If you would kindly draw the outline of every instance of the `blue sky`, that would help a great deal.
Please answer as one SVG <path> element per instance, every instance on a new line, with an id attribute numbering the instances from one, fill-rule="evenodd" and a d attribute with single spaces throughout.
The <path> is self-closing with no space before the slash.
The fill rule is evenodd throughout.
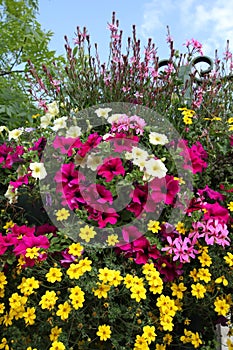
<path id="1" fill-rule="evenodd" d="M 169 50 L 166 42 L 167 24 L 170 28 L 170 31 L 175 43 L 175 48 L 184 52 L 185 48 L 181 45 L 187 40 L 192 38 L 196 39 L 202 43 L 204 48 L 204 54 L 213 57 L 216 48 L 220 56 L 225 50 L 227 38 L 233 42 L 233 0 L 161 0 L 85 0 L 39 0 L 40 13 L 38 19 L 44 29 L 53 31 L 54 35 L 50 47 L 55 50 L 60 54 L 64 53 L 64 35 L 66 34 L 72 43 L 77 26 L 81 27 L 86 26 L 91 37 L 91 44 L 98 43 L 99 50 L 101 58 L 107 59 L 109 40 L 109 32 L 106 28 L 107 22 L 111 22 L 111 15 L 114 10 L 120 22 L 120 26 L 124 34 L 123 47 L 126 46 L 128 36 L 131 35 L 132 24 L 136 25 L 138 36 L 144 45 L 148 38 L 152 37 L 158 50 L 158 54 L 161 59 L 168 56 Z M 232 49 L 233 43 L 229 43 Z"/>

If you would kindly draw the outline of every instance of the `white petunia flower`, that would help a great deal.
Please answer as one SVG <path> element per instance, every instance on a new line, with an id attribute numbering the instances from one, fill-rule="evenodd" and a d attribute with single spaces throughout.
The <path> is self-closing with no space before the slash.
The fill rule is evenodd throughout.
<path id="1" fill-rule="evenodd" d="M 82 134 L 81 129 L 80 127 L 76 126 L 73 126 L 69 127 L 69 128 L 66 133 L 66 137 L 76 138 L 80 136 Z"/>
<path id="2" fill-rule="evenodd" d="M 23 132 L 23 130 L 18 129 L 14 129 L 8 132 L 8 136 L 9 138 L 7 139 L 12 140 L 10 139 L 18 140 L 18 139 Z"/>
<path id="3" fill-rule="evenodd" d="M 153 177 L 162 178 L 166 176 L 167 169 L 164 164 L 160 159 L 148 159 L 150 160 L 146 161 L 145 166 L 146 172 L 147 174 L 152 176 Z"/>
<path id="4" fill-rule="evenodd" d="M 43 163 L 37 162 L 33 162 L 35 163 L 31 163 L 29 167 L 32 172 L 32 174 L 31 174 L 33 178 L 38 179 L 40 180 L 45 178 L 47 176 L 47 172 L 46 171 Z"/>
<path id="5" fill-rule="evenodd" d="M 66 128 L 67 127 L 66 122 L 66 121 L 68 117 L 64 116 L 59 118 L 55 120 L 54 121 L 54 127 L 53 125 L 52 130 L 57 131 L 60 129 Z"/>
<path id="6" fill-rule="evenodd" d="M 5 194 L 4 195 L 9 201 L 10 204 L 18 202 L 17 201 L 18 197 L 17 193 L 18 195 L 18 189 L 11 185 L 9 185 L 7 190 Z"/>
<path id="7" fill-rule="evenodd" d="M 149 135 L 149 142 L 154 145 L 166 145 L 164 144 L 168 143 L 168 139 L 166 135 L 155 132 L 151 132 Z"/>
<path id="8" fill-rule="evenodd" d="M 132 150 L 132 155 L 133 159 L 144 160 L 146 160 L 148 157 L 149 156 L 147 151 L 144 150 L 138 147 L 134 147 L 133 145 Z"/>
<path id="9" fill-rule="evenodd" d="M 45 129 L 46 128 L 50 125 L 53 117 L 51 114 L 47 113 L 39 119 L 41 120 L 40 127 Z"/>
<path id="10" fill-rule="evenodd" d="M 118 119 L 123 115 L 121 114 L 112 114 L 111 116 L 107 118 L 107 121 L 111 124 L 118 121 Z"/>
<path id="11" fill-rule="evenodd" d="M 100 108 L 96 110 L 95 113 L 96 113 L 98 117 L 102 117 L 106 119 L 108 118 L 108 113 L 113 109 L 109 108 Z"/>
<path id="12" fill-rule="evenodd" d="M 47 106 L 48 110 L 47 114 L 48 113 L 54 117 L 58 115 L 59 113 L 59 109 L 58 105 L 56 101 L 55 101 L 51 103 L 50 102 Z"/>
<path id="13" fill-rule="evenodd" d="M 0 126 L 0 132 L 3 132 L 4 130 L 9 131 L 7 127 L 5 126 Z"/>
<path id="14" fill-rule="evenodd" d="M 96 171 L 97 167 L 101 164 L 102 164 L 102 158 L 103 160 L 102 156 L 96 155 L 89 155 L 86 160 L 85 165 L 93 171 Z M 81 165 L 82 167 L 82 164 Z"/>

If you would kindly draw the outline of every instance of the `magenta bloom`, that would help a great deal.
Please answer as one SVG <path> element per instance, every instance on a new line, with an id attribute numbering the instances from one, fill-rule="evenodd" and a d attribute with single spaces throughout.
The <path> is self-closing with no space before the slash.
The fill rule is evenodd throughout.
<path id="1" fill-rule="evenodd" d="M 166 175 L 165 178 L 155 178 L 149 183 L 151 190 L 152 188 L 151 196 L 153 200 L 157 203 L 163 202 L 168 205 L 172 205 L 174 201 L 176 196 L 180 189 L 178 180 L 174 180 L 174 177 L 170 175 Z"/>
<path id="2" fill-rule="evenodd" d="M 24 236 L 19 242 L 19 244 L 15 247 L 14 251 L 15 255 L 25 255 L 26 253 L 27 248 L 37 247 L 40 248 L 44 249 L 48 249 L 50 245 L 48 238 L 45 236 Z"/>
<path id="3" fill-rule="evenodd" d="M 97 132 L 88 136 L 88 137 L 87 141 L 83 144 L 82 144 L 78 153 L 80 157 L 84 158 L 88 152 L 94 148 L 96 148 L 102 140 L 102 136 L 99 136 Z"/>
<path id="4" fill-rule="evenodd" d="M 115 210 L 115 209 L 105 205 L 106 204 L 102 204 L 101 208 L 97 208 L 99 209 L 97 210 L 92 207 L 87 206 L 86 209 L 87 210 L 89 214 L 88 218 L 89 220 L 93 220 L 97 222 L 99 227 L 102 228 L 106 227 L 108 224 L 112 225 L 116 224 L 119 216 Z"/>
<path id="5" fill-rule="evenodd" d="M 120 175 L 124 176 L 125 172 L 122 162 L 120 158 L 114 158 L 108 157 L 110 158 L 107 158 L 103 165 L 101 165 L 98 169 L 98 174 L 106 179 L 106 182 L 110 182 L 114 177 L 115 176 Z"/>
<path id="6" fill-rule="evenodd" d="M 60 149 L 60 151 L 62 154 L 66 154 L 69 156 L 71 156 L 74 148 L 80 148 L 82 145 L 82 143 L 80 139 L 78 138 L 74 138 L 76 139 L 69 137 L 67 138 L 63 136 L 56 136 L 53 142 L 53 147 L 56 149 Z"/>
<path id="7" fill-rule="evenodd" d="M 217 219 L 225 223 L 227 223 L 230 217 L 230 215 L 227 209 L 219 204 L 220 203 L 216 202 L 212 204 L 209 203 L 205 204 L 204 208 L 208 210 L 207 211 L 204 215 L 204 220 L 213 219 Z"/>
<path id="8" fill-rule="evenodd" d="M 206 185 L 202 190 L 200 189 L 198 190 L 198 194 L 201 195 L 207 195 L 210 199 L 219 200 L 224 200 L 225 196 L 218 192 L 213 190 Z"/>
<path id="9" fill-rule="evenodd" d="M 15 181 L 10 181 L 10 185 L 14 187 L 14 188 L 18 188 L 23 184 L 27 185 L 28 183 L 28 177 L 31 175 L 27 174 L 25 175 L 20 177 Z"/>
<path id="10" fill-rule="evenodd" d="M 117 133 L 114 135 L 112 135 L 108 137 L 105 141 L 109 141 L 111 144 L 113 148 L 114 152 L 118 153 L 122 153 L 124 151 L 132 151 L 132 150 L 133 145 L 135 147 L 137 146 L 139 141 L 139 137 L 135 135 L 127 135 L 124 133 Z"/>
<path id="11" fill-rule="evenodd" d="M 189 143 L 185 140 L 181 140 L 181 141 L 178 146 L 182 148 L 184 150 L 180 153 L 184 158 L 184 169 L 188 169 L 192 171 L 194 175 L 195 174 L 199 172 L 202 172 L 207 166 L 208 165 L 205 160 L 207 159 L 208 155 L 206 151 L 204 149 L 202 145 L 199 141 L 192 145 L 190 148 L 186 145 Z"/>

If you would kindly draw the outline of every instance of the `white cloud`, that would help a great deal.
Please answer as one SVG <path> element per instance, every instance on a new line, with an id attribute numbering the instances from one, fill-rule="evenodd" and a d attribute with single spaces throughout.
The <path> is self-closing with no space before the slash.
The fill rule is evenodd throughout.
<path id="1" fill-rule="evenodd" d="M 227 38 L 229 39 L 231 48 L 233 47 L 233 5 L 231 0 L 226 1 L 220 0 L 173 0 L 175 1 L 167 0 L 162 1 L 156 0 L 152 0 L 144 5 L 143 21 L 140 32 L 144 38 L 153 37 L 157 40 L 164 39 L 164 34 L 166 31 L 166 26 L 169 25 L 171 33 L 175 40 L 180 46 L 188 39 L 195 38 L 203 44 L 205 54 L 213 56 L 216 48 L 221 53 L 225 50 Z"/>
<path id="2" fill-rule="evenodd" d="M 172 9 L 174 7 L 174 3 L 170 0 L 165 0 L 161 2 L 160 0 L 152 0 L 152 1 L 145 4 L 144 7 L 145 9 L 143 15 L 143 22 L 141 26 L 140 31 L 143 37 L 147 39 L 149 37 L 153 37 L 156 30 L 166 28 L 166 24 L 164 21 L 165 18 L 169 13 Z"/>

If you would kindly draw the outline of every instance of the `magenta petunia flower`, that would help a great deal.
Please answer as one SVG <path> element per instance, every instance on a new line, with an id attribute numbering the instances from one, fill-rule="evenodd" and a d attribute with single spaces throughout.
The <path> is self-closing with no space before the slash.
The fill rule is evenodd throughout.
<path id="1" fill-rule="evenodd" d="M 105 178 L 106 180 L 106 182 L 110 182 L 114 177 L 115 176 L 120 175 L 124 176 L 125 174 L 125 170 L 123 166 L 122 162 L 120 158 L 116 158 L 108 157 L 110 158 L 106 158 L 104 164 L 100 166 L 97 170 L 98 175 L 99 175 Z"/>

